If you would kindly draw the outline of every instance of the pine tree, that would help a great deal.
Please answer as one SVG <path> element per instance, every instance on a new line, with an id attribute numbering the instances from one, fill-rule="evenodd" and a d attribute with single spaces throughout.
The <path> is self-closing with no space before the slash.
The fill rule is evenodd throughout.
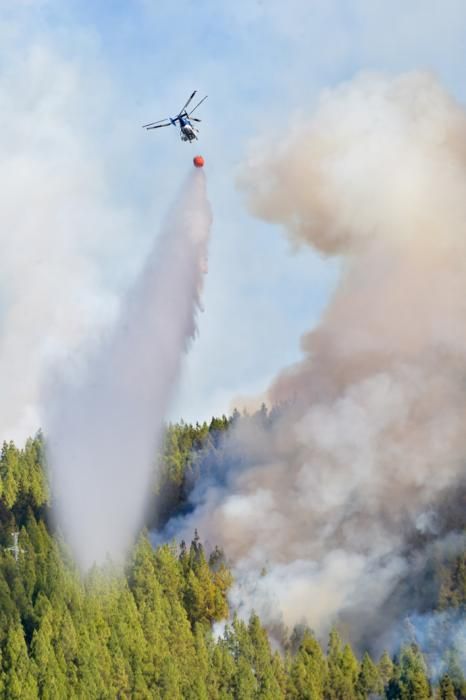
<path id="1" fill-rule="evenodd" d="M 303 700 L 318 700 L 324 697 L 325 690 L 327 682 L 327 663 L 321 648 L 319 644 L 309 630 L 306 630 L 302 639 L 295 657 L 291 662 L 289 670 L 289 692 L 288 694 L 290 698 L 303 698 Z"/>
<path id="2" fill-rule="evenodd" d="M 5 695 L 9 700 L 33 700 L 38 697 L 38 689 L 36 681 L 36 676 L 37 670 L 34 663 L 29 659 L 22 626 L 18 620 L 10 627 L 7 638 L 3 658 L 3 672 Z"/>
<path id="3" fill-rule="evenodd" d="M 182 569 L 178 558 L 177 551 L 175 546 L 166 544 L 158 548 L 154 556 L 154 571 L 165 595 L 172 601 L 178 600 L 182 591 L 184 586 Z"/>
<path id="4" fill-rule="evenodd" d="M 358 672 L 358 663 L 348 644 L 341 650 L 341 640 L 335 629 L 330 632 L 328 651 L 328 670 L 326 695 L 331 700 L 353 700 L 356 696 L 356 683 Z"/>
<path id="5" fill-rule="evenodd" d="M 285 698 L 286 694 L 287 685 L 287 681 L 285 665 L 281 655 L 277 650 L 273 655 L 272 662 L 272 671 L 280 693 L 277 697 Z"/>
<path id="6" fill-rule="evenodd" d="M 121 647 L 116 639 L 112 639 L 110 643 L 111 661 L 112 665 L 111 678 L 111 696 L 117 698 L 128 698 L 132 697 L 130 675 L 129 662 L 122 651 Z"/>
<path id="7" fill-rule="evenodd" d="M 253 700 L 257 695 L 258 685 L 252 669 L 246 658 L 241 655 L 238 659 L 236 665 L 236 670 L 233 681 L 234 695 L 235 698 L 241 698 L 241 700 Z"/>
<path id="8" fill-rule="evenodd" d="M 356 685 L 357 696 L 363 699 L 371 695 L 380 695 L 383 688 L 378 669 L 367 652 L 363 656 Z"/>
<path id="9" fill-rule="evenodd" d="M 235 662 L 230 650 L 229 633 L 227 630 L 223 639 L 220 639 L 215 646 L 212 653 L 212 663 L 213 673 L 212 682 L 210 688 L 211 698 L 216 698 L 219 700 L 232 700 L 234 697 L 234 682 L 236 669 Z"/>
<path id="10" fill-rule="evenodd" d="M 206 642 L 206 632 L 204 627 L 201 623 L 196 623 L 194 632 L 195 654 L 195 660 L 189 671 L 190 676 L 188 686 L 185 692 L 186 697 L 195 700 L 210 700 L 209 688 L 216 685 L 212 681 L 208 646 Z"/>
<path id="11" fill-rule="evenodd" d="M 53 642 L 53 631 L 51 621 L 51 615 L 45 615 L 42 619 L 39 628 L 34 632 L 32 640 L 32 656 L 35 662 L 37 669 L 37 680 L 39 693 L 41 697 L 59 700 L 64 697 L 68 696 L 66 677 L 62 671 L 56 657 Z"/>
<path id="12" fill-rule="evenodd" d="M 8 443 L 4 442 L 0 458 L 0 473 L 1 495 L 3 501 L 8 509 L 12 509 L 17 499 L 19 491 L 19 453 L 12 442 Z"/>
<path id="13" fill-rule="evenodd" d="M 446 674 L 440 679 L 439 690 L 439 700 L 458 700 L 455 692 L 454 686 L 448 674 Z"/>
<path id="14" fill-rule="evenodd" d="M 174 661 L 174 658 L 170 656 L 165 659 L 162 665 L 159 684 L 160 697 L 164 700 L 184 700 L 181 689 L 181 679 L 179 671 Z"/>
<path id="15" fill-rule="evenodd" d="M 378 666 L 379 675 L 383 686 L 387 686 L 389 682 L 393 675 L 394 666 L 392 661 L 387 651 L 384 652 L 379 661 Z"/>
<path id="16" fill-rule="evenodd" d="M 445 655 L 446 672 L 454 687 L 456 695 L 457 695 L 461 698 L 466 698 L 466 680 L 463 671 L 460 657 L 457 649 L 454 647 L 449 649 Z"/>
<path id="17" fill-rule="evenodd" d="M 194 640 L 190 624 L 185 610 L 181 602 L 176 601 L 170 605 L 170 612 L 168 618 L 169 625 L 166 633 L 171 656 L 178 670 L 179 685 L 182 692 L 189 687 L 190 679 L 189 669 L 195 665 L 195 649 Z"/>
<path id="18" fill-rule="evenodd" d="M 248 627 L 248 632 L 253 651 L 253 656 L 252 663 L 257 686 L 256 697 L 265 700 L 275 700 L 281 696 L 281 688 L 275 677 L 269 640 L 267 634 L 261 625 L 257 615 L 253 614 L 250 619 Z"/>
<path id="19" fill-rule="evenodd" d="M 400 657 L 400 675 L 398 683 L 402 700 L 428 700 L 431 696 L 429 683 L 427 677 L 425 663 L 421 653 L 414 645 L 410 645 L 402 650 Z"/>
<path id="20" fill-rule="evenodd" d="M 73 619 L 68 608 L 63 603 L 57 615 L 58 621 L 56 636 L 56 656 L 62 673 L 67 679 L 68 688 L 75 692 L 77 691 L 78 681 L 77 658 L 78 660 L 78 640 Z"/>

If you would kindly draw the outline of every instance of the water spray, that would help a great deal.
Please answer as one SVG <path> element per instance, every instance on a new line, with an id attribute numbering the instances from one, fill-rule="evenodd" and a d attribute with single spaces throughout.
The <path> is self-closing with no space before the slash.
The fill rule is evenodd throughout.
<path id="1" fill-rule="evenodd" d="M 75 376 L 68 366 L 62 377 L 48 383 L 44 404 L 46 409 L 43 421 L 48 440 L 48 457 L 58 522 L 80 565 L 84 569 L 109 557 L 113 560 L 122 560 L 143 521 L 154 474 L 154 462 L 163 424 L 177 381 L 183 356 L 195 333 L 211 223 L 211 210 L 207 199 L 205 175 L 200 169 L 189 175 L 163 225 L 143 270 L 124 300 L 118 320 L 113 330 L 86 360 L 84 369 Z"/>

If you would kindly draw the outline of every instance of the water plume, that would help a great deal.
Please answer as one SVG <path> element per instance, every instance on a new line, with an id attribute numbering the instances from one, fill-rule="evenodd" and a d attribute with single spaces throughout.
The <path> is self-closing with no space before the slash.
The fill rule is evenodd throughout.
<path id="1" fill-rule="evenodd" d="M 117 323 L 92 355 L 64 368 L 60 376 L 49 382 L 46 389 L 44 427 L 47 435 L 48 457 L 58 522 L 80 565 L 84 569 L 109 557 L 115 561 L 121 561 L 143 520 L 153 472 L 157 445 L 179 372 L 183 354 L 196 331 L 195 317 L 199 307 L 203 275 L 206 270 L 207 249 L 211 220 L 204 173 L 200 171 L 190 175 L 164 224 L 140 277 L 123 302 Z"/>
<path id="2" fill-rule="evenodd" d="M 270 625 L 308 622 L 323 638 L 333 623 L 344 624 L 354 642 L 361 641 L 374 620 L 379 631 L 406 611 L 387 606 L 414 564 L 409 545 L 416 532 L 424 544 L 442 528 L 438 506 L 464 475 L 466 399 L 466 114 L 430 74 L 413 73 L 394 78 L 365 74 L 324 94 L 313 115 L 297 119 L 275 139 L 258 145 L 242 168 L 240 184 L 253 214 L 283 227 L 292 240 L 342 259 L 342 278 L 318 326 L 302 338 L 303 359 L 280 374 L 268 391 L 270 405 L 281 407 L 269 423 L 239 421 L 225 441 L 221 475 L 211 471 L 192 493 L 192 513 L 169 523 L 167 533 L 188 537 L 196 526 L 201 537 L 223 546 L 233 563 L 236 580 L 231 597 L 235 607 L 247 614 L 253 609 Z"/>

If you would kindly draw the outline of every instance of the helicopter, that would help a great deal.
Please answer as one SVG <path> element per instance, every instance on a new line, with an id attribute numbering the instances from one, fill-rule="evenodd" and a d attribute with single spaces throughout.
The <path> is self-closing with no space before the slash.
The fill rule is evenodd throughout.
<path id="1" fill-rule="evenodd" d="M 181 140 L 187 142 L 192 142 L 198 138 L 196 134 L 200 132 L 191 123 L 191 121 L 200 122 L 201 120 L 190 115 L 202 104 L 207 97 L 206 95 L 189 113 L 187 110 L 188 106 L 192 101 L 198 90 L 195 90 L 189 98 L 178 114 L 174 117 L 170 117 L 157 121 L 143 125 L 146 130 L 156 129 L 166 127 L 171 125 L 175 126 L 179 126 Z"/>

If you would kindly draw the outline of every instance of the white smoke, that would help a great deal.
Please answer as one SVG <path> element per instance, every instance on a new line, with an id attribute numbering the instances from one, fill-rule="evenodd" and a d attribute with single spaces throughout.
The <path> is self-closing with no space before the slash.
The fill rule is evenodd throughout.
<path id="1" fill-rule="evenodd" d="M 206 196 L 205 177 L 201 170 L 191 174 L 165 223 L 141 276 L 125 300 L 114 330 L 105 337 L 92 355 L 64 368 L 62 375 L 49 382 L 46 388 L 44 422 L 56 512 L 59 523 L 81 567 L 85 568 L 95 562 L 101 563 L 107 556 L 121 561 L 143 519 L 153 475 L 156 447 L 178 375 L 183 354 L 196 329 L 195 316 L 199 305 L 203 274 L 206 270 L 207 248 L 211 219 L 210 207 Z"/>
<path id="2" fill-rule="evenodd" d="M 52 38 L 41 33 L 24 38 L 22 23 L 12 18 L 12 24 L 0 22 L 1 65 L 0 76 L 0 151 L 1 220 L 0 224 L 0 439 L 22 441 L 40 428 L 39 408 L 41 383 L 51 366 L 65 355 L 86 343 L 95 332 L 114 317 L 117 307 L 115 289 L 128 272 L 127 259 L 132 266 L 140 261 L 130 238 L 131 232 L 141 228 L 139 213 L 114 196 L 114 176 L 103 132 L 104 125 L 113 135 L 115 122 L 107 126 L 115 98 L 102 70 L 95 70 L 88 46 L 75 51 L 75 58 L 66 59 L 61 51 L 54 48 Z M 112 264 L 117 258 L 123 272 L 117 282 L 112 277 Z"/>
<path id="3" fill-rule="evenodd" d="M 431 76 L 415 73 L 392 79 L 377 75 L 365 75 L 324 94 L 314 115 L 296 122 L 286 131 L 257 149 L 243 168 L 241 183 L 252 211 L 265 220 L 283 225 L 294 240 L 343 258 L 342 279 L 318 327 L 303 338 L 303 361 L 283 372 L 269 391 L 270 402 L 282 408 L 270 426 L 239 424 L 224 444 L 226 472 L 195 488 L 192 514 L 169 524 L 167 532 L 189 537 L 196 526 L 202 538 L 221 545 L 232 560 L 236 579 L 231 601 L 246 614 L 254 608 L 265 622 L 292 625 L 305 621 L 324 635 L 335 621 L 349 620 L 353 639 L 363 636 L 368 620 L 380 615 L 399 581 L 411 567 L 405 549 L 407 533 L 426 531 L 426 523 L 436 524 L 436 501 L 464 474 L 466 397 L 466 114 Z"/>

